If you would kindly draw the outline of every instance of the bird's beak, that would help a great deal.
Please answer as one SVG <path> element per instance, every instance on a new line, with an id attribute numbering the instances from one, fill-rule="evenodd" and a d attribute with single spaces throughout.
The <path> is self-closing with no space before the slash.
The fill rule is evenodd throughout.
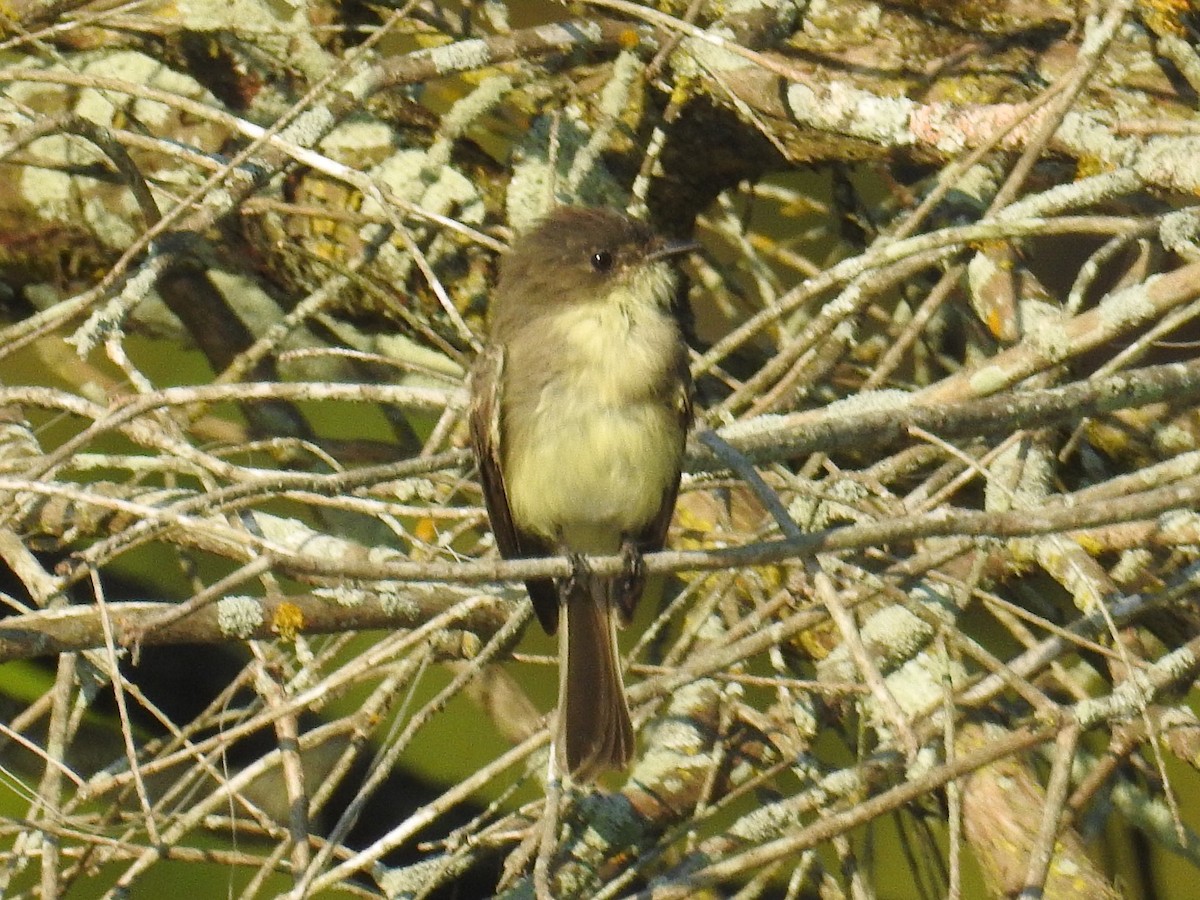
<path id="1" fill-rule="evenodd" d="M 688 240 L 690 241 L 666 241 L 648 254 L 646 258 L 648 262 L 689 253 L 699 250 L 702 246 L 699 242 Z"/>

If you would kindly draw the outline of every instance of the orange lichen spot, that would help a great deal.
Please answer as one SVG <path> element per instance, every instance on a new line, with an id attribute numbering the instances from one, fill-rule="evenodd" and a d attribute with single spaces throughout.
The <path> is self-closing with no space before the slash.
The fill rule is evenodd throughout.
<path id="1" fill-rule="evenodd" d="M 425 543 L 432 543 L 436 542 L 438 534 L 436 526 L 432 518 L 426 517 L 418 520 L 415 524 L 413 530 L 414 536 L 419 540 Z"/>
<path id="2" fill-rule="evenodd" d="M 291 602 L 284 601 L 277 606 L 272 617 L 272 631 L 288 642 L 294 641 L 305 624 L 304 614 L 300 608 Z"/>
<path id="3" fill-rule="evenodd" d="M 1076 169 L 1076 179 L 1079 180 L 1099 174 L 1103 173 L 1108 168 L 1098 157 L 1085 155 L 1080 157 L 1077 162 Z"/>
<path id="4" fill-rule="evenodd" d="M 998 309 L 992 309 L 988 311 L 986 319 L 986 325 L 992 335 L 1000 339 L 1009 332 L 1009 319 Z"/>
<path id="5" fill-rule="evenodd" d="M 622 31 L 618 38 L 619 45 L 625 50 L 633 50 L 640 44 L 640 36 L 636 30 L 630 28 Z"/>
<path id="6" fill-rule="evenodd" d="M 968 242 L 968 245 L 971 249 L 989 256 L 997 266 L 1012 268 L 1013 263 L 1011 254 L 1007 252 L 1010 246 L 1008 241 L 1003 239 L 986 239 Z"/>
<path id="7" fill-rule="evenodd" d="M 22 19 L 22 14 L 10 0 L 0 0 L 0 35 L 8 37 L 16 32 L 9 27 L 11 23 L 19 23 Z"/>
<path id="8" fill-rule="evenodd" d="M 803 631 L 791 639 L 791 643 L 798 645 L 812 659 L 818 661 L 823 660 L 840 645 L 841 639 L 835 626 L 830 623 L 825 623 Z"/>
<path id="9" fill-rule="evenodd" d="M 1140 7 L 1141 17 L 1145 23 L 1156 35 L 1171 35 L 1182 37 L 1186 35 L 1187 31 L 1180 18 L 1189 11 L 1189 0 L 1141 0 Z"/>

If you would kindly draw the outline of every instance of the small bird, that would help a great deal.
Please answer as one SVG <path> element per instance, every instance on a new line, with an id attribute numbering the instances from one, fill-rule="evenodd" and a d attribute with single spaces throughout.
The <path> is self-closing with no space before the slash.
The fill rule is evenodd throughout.
<path id="1" fill-rule="evenodd" d="M 661 240 L 644 224 L 611 210 L 560 206 L 514 243 L 501 262 L 499 280 L 490 300 L 488 341 L 471 372 L 470 430 L 492 529 L 504 558 L 538 557 L 566 553 L 574 559 L 574 574 L 562 580 L 532 579 L 525 582 L 536 613 L 547 633 L 559 633 L 559 697 L 554 754 L 557 771 L 588 782 L 605 770 L 627 768 L 636 748 L 616 647 L 616 624 L 628 625 L 644 586 L 640 554 L 662 548 L 675 503 L 686 436 L 691 420 L 691 385 L 686 345 L 675 310 L 677 276 L 670 259 L 697 246 Z M 618 554 L 628 559 L 623 573 L 614 577 L 589 573 L 582 556 Z"/>

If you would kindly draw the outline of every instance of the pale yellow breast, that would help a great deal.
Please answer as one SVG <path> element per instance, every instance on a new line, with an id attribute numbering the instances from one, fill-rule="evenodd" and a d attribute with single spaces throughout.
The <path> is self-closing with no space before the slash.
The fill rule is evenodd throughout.
<path id="1" fill-rule="evenodd" d="M 579 552 L 608 553 L 616 551 L 623 537 L 641 530 L 656 514 L 665 491 L 677 476 L 684 436 L 673 397 L 661 397 L 661 385 L 675 358 L 676 326 L 658 301 L 657 291 L 641 291 L 647 285 L 634 285 L 635 291 L 611 296 L 595 304 L 580 304 L 556 314 L 545 335 L 547 345 L 563 355 L 555 376 L 546 382 L 527 421 L 509 424 L 505 474 L 513 516 L 518 525 Z M 655 302 L 638 302 L 637 297 L 653 297 Z"/>

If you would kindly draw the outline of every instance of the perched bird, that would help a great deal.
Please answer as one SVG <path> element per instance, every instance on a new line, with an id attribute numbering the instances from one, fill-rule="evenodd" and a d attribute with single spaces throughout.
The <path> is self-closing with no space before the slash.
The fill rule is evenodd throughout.
<path id="1" fill-rule="evenodd" d="M 490 298 L 488 342 L 472 370 L 470 426 L 491 525 L 500 551 L 506 559 L 569 554 L 574 558 L 574 575 L 561 580 L 533 579 L 526 582 L 537 616 L 548 633 L 559 632 L 559 701 L 554 748 L 557 770 L 589 781 L 604 770 L 627 768 L 634 752 L 634 738 L 616 647 L 616 623 L 628 624 L 644 586 L 640 553 L 662 548 L 676 499 L 685 440 L 691 417 L 691 388 L 686 345 L 674 310 L 677 279 L 670 257 L 694 249 L 696 245 L 663 241 L 643 224 L 611 210 L 561 206 L 516 241 L 501 262 L 498 284 Z M 592 575 L 580 557 L 619 553 L 628 559 L 622 575 Z"/>

